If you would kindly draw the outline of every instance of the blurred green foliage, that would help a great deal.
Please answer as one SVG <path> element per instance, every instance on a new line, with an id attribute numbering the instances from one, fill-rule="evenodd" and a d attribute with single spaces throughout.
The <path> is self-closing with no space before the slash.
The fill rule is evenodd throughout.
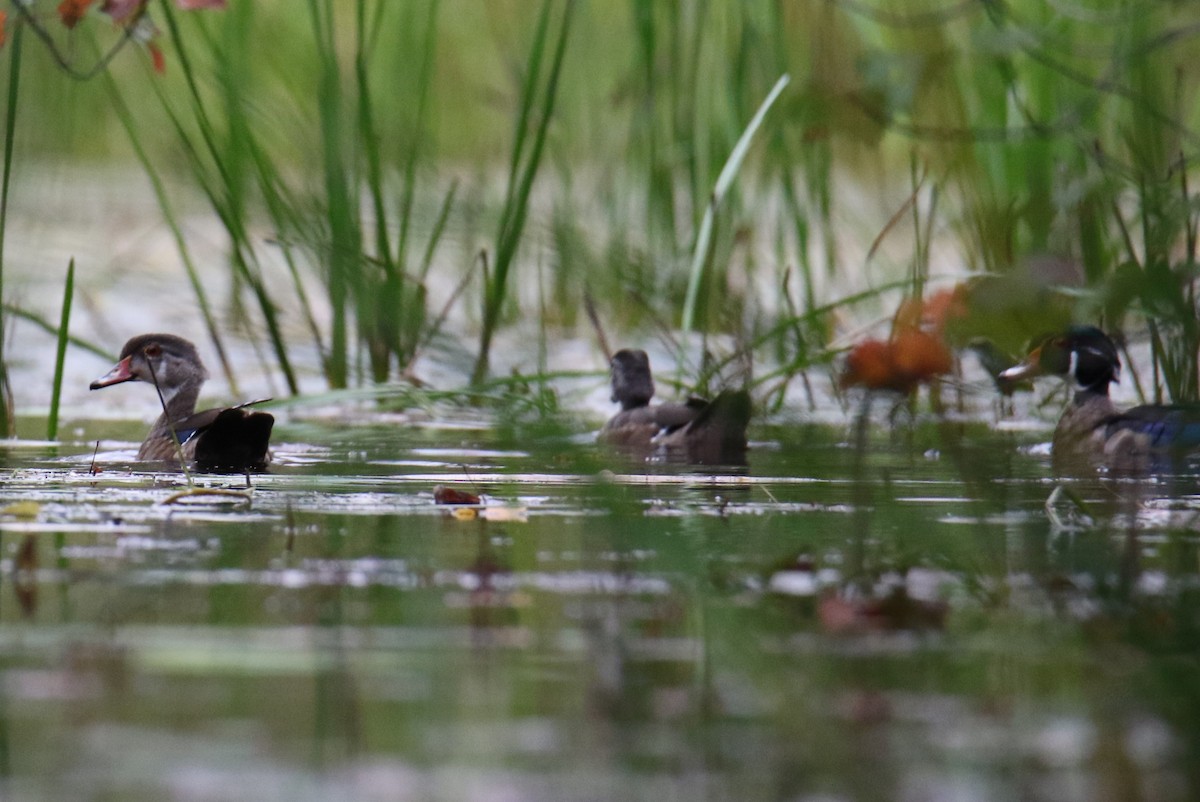
<path id="1" fill-rule="evenodd" d="M 699 227 L 720 171 L 760 103 L 782 74 L 791 77 L 715 216 L 711 255 L 694 317 L 702 334 L 727 334 L 726 352 L 752 341 L 793 374 L 830 361 L 841 333 L 890 316 L 903 295 L 922 293 L 927 280 L 989 275 L 1005 285 L 977 284 L 963 340 L 985 336 L 1011 349 L 1046 328 L 1074 318 L 1148 334 L 1155 352 L 1155 396 L 1196 398 L 1199 337 L 1193 288 L 1197 206 L 1188 176 L 1197 149 L 1197 7 L 1143 0 L 1052 5 L 1030 0 L 952 4 L 922 0 L 746 0 L 738 3 L 553 0 L 546 6 L 554 27 L 574 10 L 549 117 L 528 114 L 530 74 L 541 70 L 538 17 L 524 1 L 232 3 L 230 9 L 181 12 L 165 2 L 151 5 L 166 66 L 160 75 L 133 41 L 108 68 L 133 119 L 124 130 L 105 82 L 70 80 L 45 47 L 27 47 L 17 151 L 20 160 L 130 161 L 132 143 L 170 184 L 200 182 L 229 228 L 235 292 L 252 291 L 260 313 L 245 325 L 281 337 L 269 310 L 304 320 L 321 350 L 331 385 L 401 376 L 440 319 L 425 307 L 429 282 L 455 286 L 474 270 L 479 249 L 512 251 L 512 277 L 485 274 L 457 300 L 485 327 L 503 327 L 531 312 L 529 293 L 497 288 L 539 284 L 540 311 L 552 325 L 579 326 L 582 294 L 592 292 L 604 321 L 634 337 L 679 324 Z M 514 199 L 503 178 L 524 139 L 539 140 L 544 125 L 544 161 L 532 176 L 527 225 L 501 249 L 495 236 Z M 121 35 L 99 15 L 69 32 L 58 30 L 50 3 L 36 3 L 37 18 L 66 58 L 84 70 Z M 266 219 L 278 231 L 297 281 L 269 297 L 255 288 L 262 241 L 238 238 Z M 305 275 L 322 275 L 327 298 L 304 297 Z M 908 288 L 861 294 L 906 276 Z M 436 258 L 444 225 L 450 255 Z"/>

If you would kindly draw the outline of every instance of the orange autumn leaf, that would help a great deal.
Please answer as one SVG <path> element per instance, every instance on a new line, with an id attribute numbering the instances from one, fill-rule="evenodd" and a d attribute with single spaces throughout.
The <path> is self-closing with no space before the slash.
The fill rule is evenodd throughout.
<path id="1" fill-rule="evenodd" d="M 952 357 L 949 350 L 943 342 L 933 335 L 919 330 L 907 330 L 899 333 L 890 344 L 893 364 L 896 373 L 908 383 L 913 383 L 929 380 L 935 376 L 947 373 L 952 369 Z"/>
<path id="2" fill-rule="evenodd" d="M 0 10 L 0 48 L 6 43 L 7 37 L 7 12 Z"/>
<path id="3" fill-rule="evenodd" d="M 60 19 L 64 25 L 69 29 L 73 29 L 84 16 L 89 6 L 93 4 L 94 0 L 62 0 L 57 8 Z"/>
<path id="4" fill-rule="evenodd" d="M 902 389 L 895 386 L 896 377 L 892 360 L 890 344 L 874 339 L 868 339 L 855 346 L 847 356 L 844 373 L 841 378 L 842 387 L 861 386 L 871 389 Z"/>
<path id="5" fill-rule="evenodd" d="M 840 382 L 842 387 L 860 386 L 874 390 L 884 389 L 907 393 L 912 391 L 919 383 L 928 381 L 937 376 L 950 372 L 953 363 L 951 353 L 945 344 L 934 335 L 915 329 L 907 329 L 898 332 L 890 342 L 868 339 L 856 345 L 847 356 L 845 368 Z"/>
<path id="6" fill-rule="evenodd" d="M 968 314 L 967 295 L 967 287 L 963 284 L 957 284 L 952 288 L 939 291 L 935 293 L 924 302 L 922 320 L 935 331 L 942 331 L 948 321 L 966 318 Z"/>

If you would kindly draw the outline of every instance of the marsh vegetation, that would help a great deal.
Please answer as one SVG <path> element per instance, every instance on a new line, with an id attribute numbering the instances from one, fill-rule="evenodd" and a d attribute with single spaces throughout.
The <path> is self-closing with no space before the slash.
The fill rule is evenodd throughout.
<path id="1" fill-rule="evenodd" d="M 1200 785 L 1196 463 L 1186 460 L 1155 477 L 1053 476 L 1044 445 L 1063 396 L 1055 387 L 1006 386 L 996 375 L 1037 336 L 1082 321 L 1121 335 L 1122 401 L 1197 402 L 1196 203 L 1198 12 L 1186 3 L 921 2 L 837 0 L 707 2 L 295 0 L 291 2 L 35 2 L 6 5 L 2 66 L 5 144 L 0 195 L 0 397 L 8 430 L 0 486 L 0 794 L 6 798 L 284 798 L 397 798 L 1190 799 Z M 158 411 L 150 395 L 89 398 L 86 387 L 132 334 L 165 330 L 194 339 L 226 401 L 274 396 L 275 462 L 242 499 L 177 504 L 182 475 L 132 465 L 135 442 Z M 755 403 L 747 466 L 690 466 L 622 459 L 592 442 L 609 406 L 606 355 L 624 347 L 650 350 L 660 397 L 681 399 L 745 387 Z M 436 485 L 483 496 L 451 512 Z M 1053 516 L 1043 506 L 1058 482 L 1072 502 Z M 202 487 L 243 489 L 245 481 L 199 477 Z"/>

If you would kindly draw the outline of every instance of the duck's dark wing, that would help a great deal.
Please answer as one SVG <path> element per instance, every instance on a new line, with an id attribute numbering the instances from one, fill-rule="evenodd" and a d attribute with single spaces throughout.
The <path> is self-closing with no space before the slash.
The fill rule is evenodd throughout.
<path id="1" fill-rule="evenodd" d="M 1132 432 L 1145 438 L 1146 446 L 1156 450 L 1184 452 L 1200 448 L 1200 405 L 1144 405 L 1129 409 L 1104 421 L 1106 439 L 1113 437 L 1122 431 Z"/>
<path id="2" fill-rule="evenodd" d="M 710 406 L 706 400 L 693 397 L 688 399 L 686 403 L 666 403 L 651 407 L 660 431 L 670 432 L 688 425 L 703 415 L 706 408 Z"/>
<path id="3" fill-rule="evenodd" d="M 180 439 L 194 455 L 197 469 L 204 472 L 233 473 L 264 470 L 270 461 L 269 441 L 274 421 L 273 416 L 265 412 L 249 412 L 246 408 L 250 404 L 243 404 L 236 407 L 204 410 L 176 423 L 174 427 Z"/>
<path id="4" fill-rule="evenodd" d="M 687 425 L 701 413 L 701 408 L 689 402 L 688 404 L 669 403 L 650 406 L 642 406 L 624 410 L 618 413 L 605 424 L 599 435 L 600 442 L 621 446 L 650 447 L 652 438 L 661 433 L 675 431 Z"/>
<path id="5" fill-rule="evenodd" d="M 684 404 L 670 403 L 624 410 L 612 418 L 600 432 L 599 440 L 609 444 L 650 451 L 658 447 L 670 459 L 700 464 L 744 465 L 747 446 L 746 431 L 751 413 L 751 400 L 747 391 L 722 391 L 711 403 L 694 397 Z"/>
<path id="6" fill-rule="evenodd" d="M 744 464 L 747 446 L 746 431 L 751 413 L 751 401 L 748 393 L 741 390 L 723 390 L 712 402 L 689 401 L 687 407 L 694 416 L 686 425 L 661 434 L 655 441 L 664 447 L 685 456 L 688 462 L 700 464 Z"/>
<path id="7" fill-rule="evenodd" d="M 725 390 L 718 394 L 683 431 L 690 461 L 705 464 L 744 464 L 747 445 L 746 431 L 750 420 L 752 404 L 749 393 L 743 390 Z"/>
<path id="8" fill-rule="evenodd" d="M 173 424 L 174 429 L 181 443 L 186 444 L 202 432 L 208 429 L 218 417 L 227 408 L 212 408 L 195 413 L 184 419 Z"/>

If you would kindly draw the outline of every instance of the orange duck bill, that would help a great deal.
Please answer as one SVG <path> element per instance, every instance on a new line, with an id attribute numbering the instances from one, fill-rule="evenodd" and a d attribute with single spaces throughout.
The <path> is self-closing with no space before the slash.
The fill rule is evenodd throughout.
<path id="1" fill-rule="evenodd" d="M 1038 377 L 1046 374 L 1049 370 L 1043 365 L 1042 352 L 1042 347 L 1037 347 L 1030 352 L 1022 362 L 1001 372 L 999 378 L 1005 381 L 1019 381 Z"/>
<path id="2" fill-rule="evenodd" d="M 122 359 L 107 373 L 93 381 L 89 386 L 90 391 L 120 383 L 137 380 L 138 378 L 131 370 L 132 355 Z"/>

